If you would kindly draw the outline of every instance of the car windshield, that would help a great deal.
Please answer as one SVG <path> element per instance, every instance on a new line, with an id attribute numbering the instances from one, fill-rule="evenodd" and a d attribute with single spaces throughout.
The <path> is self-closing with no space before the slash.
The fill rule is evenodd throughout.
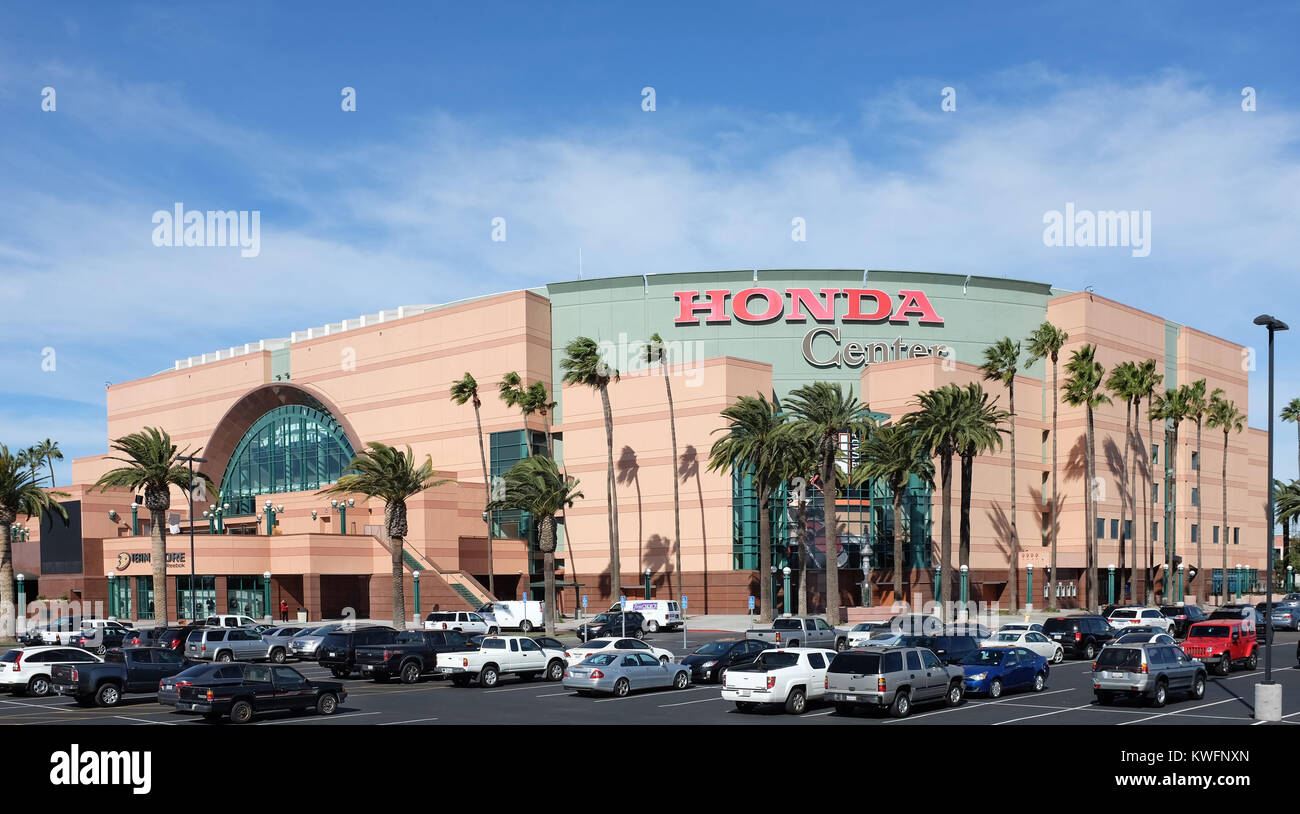
<path id="1" fill-rule="evenodd" d="M 1022 634 L 1017 632 L 1001 632 L 995 635 L 994 640 L 1002 642 L 1015 642 L 1020 640 Z"/>
<path id="2" fill-rule="evenodd" d="M 5 652 L 0 658 L 0 663 L 12 663 L 17 661 L 22 651 L 17 649 L 12 649 Z"/>
<path id="3" fill-rule="evenodd" d="M 424 637 L 420 632 L 412 631 L 406 631 L 398 634 L 395 639 L 395 643 L 402 644 L 414 643 L 419 644 L 424 642 Z"/>
<path id="4" fill-rule="evenodd" d="M 695 654 L 702 655 L 721 655 L 726 653 L 734 643 L 729 641 L 716 641 L 704 645 L 695 651 Z"/>
<path id="5" fill-rule="evenodd" d="M 860 675 L 873 675 L 879 673 L 881 653 L 875 652 L 863 652 L 845 651 L 835 656 L 827 671 L 831 673 L 844 673 Z"/>
<path id="6" fill-rule="evenodd" d="M 872 630 L 875 626 L 874 623 L 867 622 L 863 622 L 855 625 L 850 631 L 859 632 Z"/>
<path id="7" fill-rule="evenodd" d="M 1048 619 L 1043 626 L 1043 631 L 1047 633 L 1066 632 L 1074 632 L 1077 622 L 1064 618 Z"/>
<path id="8" fill-rule="evenodd" d="M 1137 618 L 1137 612 L 1133 610 L 1115 610 L 1110 616 L 1110 618 L 1125 619 Z"/>
<path id="9" fill-rule="evenodd" d="M 1135 643 L 1143 643 L 1148 641 L 1153 634 L 1148 632 L 1141 632 L 1137 633 L 1129 633 L 1122 636 L 1115 640 L 1116 644 Z"/>
<path id="10" fill-rule="evenodd" d="M 981 648 L 972 652 L 962 659 L 960 663 L 968 665 L 996 666 L 1001 664 L 1006 652 L 1005 650 L 994 648 Z"/>
<path id="11" fill-rule="evenodd" d="M 1161 606 L 1160 609 L 1161 613 L 1167 616 L 1172 615 L 1184 615 L 1184 609 L 1179 606 Z"/>
<path id="12" fill-rule="evenodd" d="M 881 641 L 899 637 L 903 634 L 899 634 L 887 629 L 881 629 L 883 630 L 873 631 L 870 637 L 870 640 L 879 642 Z"/>
<path id="13" fill-rule="evenodd" d="M 1112 669 L 1135 670 L 1139 669 L 1142 663 L 1141 650 L 1133 648 L 1106 647 L 1098 655 L 1096 662 L 1098 670 L 1108 668 Z"/>
<path id="14" fill-rule="evenodd" d="M 802 630 L 802 624 L 800 620 L 796 619 L 776 619 L 772 625 L 772 629 L 777 630 Z"/>
<path id="15" fill-rule="evenodd" d="M 795 666 L 798 662 L 798 656 L 796 653 L 782 652 L 763 652 L 758 659 L 758 663 L 767 668 L 771 669 Z"/>
<path id="16" fill-rule="evenodd" d="M 1205 625 L 1203 626 L 1193 626 L 1188 633 L 1188 638 L 1225 638 L 1229 636 L 1229 625 Z"/>
<path id="17" fill-rule="evenodd" d="M 610 664 L 618 658 L 620 654 L 614 653 L 604 653 L 600 654 L 595 654 L 586 658 L 582 663 L 595 666 L 605 666 Z"/>

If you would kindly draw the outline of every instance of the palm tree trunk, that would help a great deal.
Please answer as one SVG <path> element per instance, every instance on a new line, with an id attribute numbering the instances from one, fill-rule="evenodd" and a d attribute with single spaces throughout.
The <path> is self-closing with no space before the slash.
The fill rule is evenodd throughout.
<path id="1" fill-rule="evenodd" d="M 1094 490 L 1096 480 L 1095 467 L 1095 445 L 1093 408 L 1088 404 L 1086 433 L 1087 451 L 1086 460 L 1087 486 L 1085 495 L 1086 539 L 1086 564 L 1088 585 L 1086 595 L 1087 609 L 1091 612 L 1098 608 L 1097 561 L 1097 538 L 1095 526 L 1096 508 Z"/>
<path id="2" fill-rule="evenodd" d="M 1059 513 L 1058 490 L 1058 441 L 1059 379 L 1058 353 L 1052 353 L 1053 371 L 1052 451 L 1052 488 L 1051 523 L 1050 534 L 1051 538 L 1050 557 L 1049 594 L 1044 606 L 1054 607 L 1057 594 L 1057 562 Z"/>
<path id="3" fill-rule="evenodd" d="M 675 564 L 679 596 L 684 592 L 681 544 L 680 509 L 677 440 L 675 425 L 675 412 L 668 369 L 663 370 L 670 421 L 670 432 L 672 452 L 672 461 L 671 465 L 673 486 L 674 531 L 675 551 Z"/>
<path id="4" fill-rule="evenodd" d="M 607 446 L 607 505 L 610 545 L 611 602 L 620 595 L 621 583 L 621 571 L 615 473 L 613 451 L 614 446 L 612 424 L 612 415 L 607 386 L 601 386 L 599 389 L 601 396 Z"/>
<path id="5" fill-rule="evenodd" d="M 941 618 L 947 620 L 947 603 L 950 597 L 948 587 L 951 582 L 951 560 L 952 546 L 951 523 L 952 452 L 945 450 L 941 455 L 941 498 L 942 502 L 941 523 L 941 549 L 939 583 L 937 587 L 937 594 Z"/>
<path id="6" fill-rule="evenodd" d="M 475 396 L 474 406 L 481 461 L 485 484 L 485 493 L 488 504 L 492 501 L 491 488 L 491 482 L 486 457 L 485 448 L 481 424 L 479 399 Z M 493 599 L 497 598 L 494 582 L 493 533 L 491 509 L 486 509 L 487 521 L 488 587 Z"/>
<path id="7" fill-rule="evenodd" d="M 1224 431 L 1224 450 L 1221 475 L 1222 479 L 1222 530 L 1221 541 L 1222 560 L 1220 606 L 1227 604 L 1227 584 L 1228 570 L 1227 566 L 1228 560 L 1227 554 L 1228 538 L 1228 492 L 1226 475 L 1228 452 L 1229 431 L 1230 425 L 1226 425 Z"/>
<path id="8" fill-rule="evenodd" d="M 806 519 L 806 507 L 807 503 L 806 499 L 798 501 L 797 514 L 798 525 L 796 533 L 796 537 L 799 553 L 800 566 L 798 611 L 801 616 L 808 616 L 807 562 Z"/>
<path id="9" fill-rule="evenodd" d="M 770 622 L 773 617 L 772 605 L 773 601 L 772 576 L 771 572 L 772 562 L 770 521 L 768 507 L 771 491 L 764 480 L 755 479 L 755 485 L 759 516 L 759 531 L 758 538 L 759 552 L 760 622 Z"/>
<path id="10" fill-rule="evenodd" d="M 392 613 L 393 625 L 400 630 L 405 629 L 405 616 L 403 559 L 404 537 L 391 537 L 391 560 L 393 587 L 392 606 Z"/>
<path id="11" fill-rule="evenodd" d="M 1016 479 L 1017 460 L 1016 455 L 1015 409 L 1014 402 L 1014 380 L 1008 384 L 1010 415 L 1011 492 L 1010 499 L 1010 545 L 1009 578 L 1011 610 L 1020 608 L 1018 586 L 1018 562 L 1019 550 L 1017 526 Z"/>
<path id="12" fill-rule="evenodd" d="M 1139 470 L 1138 464 L 1140 452 L 1142 448 L 1140 436 L 1140 399 L 1131 400 L 1133 416 L 1132 431 L 1127 441 L 1132 453 L 1132 462 L 1125 465 L 1129 475 L 1130 499 L 1129 513 L 1132 554 L 1127 583 L 1133 586 L 1133 594 L 1136 598 L 1136 573 L 1138 561 L 1138 539 L 1137 506 L 1139 493 L 1137 487 L 1138 479 L 1137 474 Z"/>
<path id="13" fill-rule="evenodd" d="M 959 532 L 959 565 L 966 565 L 969 569 L 971 538 L 970 512 L 973 487 L 973 464 L 975 455 L 973 445 L 960 455 L 962 481 L 960 499 Z"/>
<path id="14" fill-rule="evenodd" d="M 167 587 L 166 581 L 165 518 L 166 509 L 151 509 L 151 563 L 154 609 L 153 617 L 158 626 L 166 626 L 168 618 Z"/>
<path id="15" fill-rule="evenodd" d="M 1132 484 L 1131 480 L 1126 484 L 1129 488 L 1120 490 L 1121 506 L 1119 554 L 1119 567 L 1118 571 L 1120 583 L 1118 593 L 1120 597 L 1124 597 L 1124 587 L 1126 583 L 1127 547 L 1127 532 L 1125 521 L 1128 512 L 1126 503 L 1131 497 Z M 1125 398 L 1126 414 L 1125 441 L 1121 475 L 1127 473 L 1131 444 L 1131 404 Z M 1121 605 L 1126 602 L 1121 598 Z"/>
<path id="16" fill-rule="evenodd" d="M 51 481 L 50 486 L 52 489 L 55 485 L 54 471 L 52 464 L 53 457 L 48 457 L 47 461 L 49 468 Z"/>
<path id="17" fill-rule="evenodd" d="M 555 573 L 556 522 L 554 516 L 549 515 L 539 518 L 539 544 L 544 556 L 544 588 L 546 601 L 544 623 L 547 636 L 555 636 L 556 617 L 558 602 L 556 594 Z"/>
<path id="18" fill-rule="evenodd" d="M 1145 567 L 1147 585 L 1146 589 L 1147 605 L 1153 604 L 1154 598 L 1152 563 L 1155 547 L 1154 532 L 1153 525 L 1155 521 L 1155 469 L 1158 461 L 1152 461 L 1148 468 L 1149 479 L 1148 490 L 1152 495 L 1146 500 L 1149 511 L 1145 519 L 1146 532 L 1148 543 Z M 1148 395 L 1147 403 L 1148 427 L 1148 437 L 1153 443 L 1154 439 L 1154 420 L 1152 414 L 1152 396 Z M 1149 450 L 1144 446 L 1143 455 L 1149 454 Z"/>
<path id="19" fill-rule="evenodd" d="M 1197 449 L 1196 453 L 1197 461 L 1196 475 L 1197 503 L 1197 531 L 1196 550 L 1197 554 L 1196 561 L 1197 575 L 1203 566 L 1203 538 L 1204 534 L 1203 513 L 1204 494 L 1201 488 L 1201 471 L 1203 467 L 1202 444 L 1202 421 L 1197 419 Z M 1193 579 L 1189 571 L 1188 588 Z"/>
<path id="20" fill-rule="evenodd" d="M 25 609 L 16 607 L 16 589 L 12 557 L 12 525 L 16 517 L 16 512 L 2 511 L 0 515 L 0 608 L 15 608 L 13 619 L 14 629 L 0 630 L 0 634 L 10 639 L 18 632 L 21 618 L 25 615 Z"/>
<path id="21" fill-rule="evenodd" d="M 554 459 L 551 423 L 549 416 L 549 411 L 544 409 L 541 412 L 544 422 L 547 456 Z"/>
<path id="22" fill-rule="evenodd" d="M 837 469 L 834 458 L 835 450 L 824 461 L 823 479 L 826 532 L 826 613 L 828 623 L 833 627 L 840 624 L 840 607 L 838 563 L 838 538 L 836 516 L 837 485 L 836 481 Z M 836 449 L 839 444 L 836 438 Z"/>
<path id="23" fill-rule="evenodd" d="M 894 599 L 896 603 L 903 600 L 903 562 L 904 552 L 902 538 L 902 501 L 903 485 L 899 483 L 893 491 L 893 543 L 894 565 L 893 583 Z"/>

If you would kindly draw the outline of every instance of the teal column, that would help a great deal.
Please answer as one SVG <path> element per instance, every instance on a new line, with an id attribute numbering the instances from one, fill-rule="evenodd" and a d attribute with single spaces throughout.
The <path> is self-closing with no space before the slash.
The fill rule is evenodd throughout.
<path id="1" fill-rule="evenodd" d="M 1108 604 L 1115 604 L 1115 585 L 1114 581 L 1115 575 L 1115 570 L 1116 566 L 1113 564 L 1108 564 Z"/>
<path id="2" fill-rule="evenodd" d="M 414 604 L 415 618 L 417 622 L 417 627 L 421 627 L 420 622 L 422 618 L 420 607 L 421 605 L 420 584 L 420 571 L 413 571 L 414 593 Z"/>
<path id="3" fill-rule="evenodd" d="M 1033 590 L 1033 574 L 1034 566 L 1031 564 L 1027 564 L 1027 586 L 1026 590 L 1027 604 L 1027 609 L 1032 610 L 1034 597 Z"/>
<path id="4" fill-rule="evenodd" d="M 116 601 L 115 576 L 111 573 L 107 575 L 109 607 L 109 616 L 114 617 L 117 615 L 116 610 Z"/>
<path id="5" fill-rule="evenodd" d="M 25 576 L 22 572 L 16 575 L 18 605 L 16 610 L 15 619 L 16 624 L 15 629 L 16 632 L 22 632 L 25 627 L 26 607 Z"/>
<path id="6" fill-rule="evenodd" d="M 961 618 L 965 618 L 966 607 L 968 600 L 968 566 L 962 565 L 960 568 L 960 609 Z"/>
<path id="7" fill-rule="evenodd" d="M 787 566 L 783 567 L 784 585 L 784 613 L 788 616 L 791 612 L 791 569 Z"/>
<path id="8" fill-rule="evenodd" d="M 264 587 L 264 607 L 265 615 L 275 619 L 271 609 L 271 575 L 269 571 L 263 573 Z"/>
<path id="9" fill-rule="evenodd" d="M 347 509 L 346 505 L 341 505 L 340 508 L 341 519 L 340 526 L 340 534 L 347 534 L 346 513 Z"/>
<path id="10" fill-rule="evenodd" d="M 937 564 L 934 569 L 934 574 L 935 574 L 933 591 L 934 597 L 934 601 L 938 602 L 941 594 L 942 576 L 942 572 L 943 568 L 942 564 Z"/>
<path id="11" fill-rule="evenodd" d="M 132 519 L 132 536 L 139 536 L 138 505 L 134 501 L 131 505 Z"/>
<path id="12" fill-rule="evenodd" d="M 1178 567 L 1177 582 L 1177 587 L 1176 598 L 1179 603 L 1183 602 L 1184 594 L 1184 580 L 1185 566 L 1181 563 Z"/>

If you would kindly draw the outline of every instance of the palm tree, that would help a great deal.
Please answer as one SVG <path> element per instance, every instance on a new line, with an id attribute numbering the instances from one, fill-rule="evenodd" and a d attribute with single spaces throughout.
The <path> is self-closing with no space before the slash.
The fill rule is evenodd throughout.
<path id="1" fill-rule="evenodd" d="M 903 588 L 903 566 L 904 562 L 902 508 L 903 495 L 913 476 L 932 485 L 934 471 L 933 462 L 923 447 L 918 434 L 900 422 L 879 426 L 862 445 L 862 463 L 853 473 L 854 483 L 863 483 L 874 480 L 883 480 L 891 491 L 893 511 L 892 531 L 894 568 L 893 585 L 895 601 L 902 601 L 906 595 Z"/>
<path id="2" fill-rule="evenodd" d="M 485 517 L 487 525 L 487 543 L 489 592 L 495 599 L 494 572 L 492 511 L 489 505 L 492 501 L 491 483 L 486 456 L 480 416 L 481 400 L 479 396 L 477 380 L 467 370 L 461 379 L 452 383 L 450 390 L 450 398 L 458 405 L 462 406 L 471 402 L 474 408 L 482 468 L 485 486 Z"/>
<path id="3" fill-rule="evenodd" d="M 7 446 L 0 444 L 0 607 L 15 608 L 16 594 L 12 556 L 11 528 L 20 512 L 29 519 L 34 516 L 39 519 L 47 510 L 52 514 L 58 514 L 67 526 L 69 520 L 66 510 L 54 497 L 69 497 L 64 493 L 44 490 L 39 484 L 39 479 L 20 454 L 11 454 Z M 25 612 L 20 607 L 13 617 L 15 621 Z M 0 633 L 11 638 L 15 631 L 9 630 Z"/>
<path id="4" fill-rule="evenodd" d="M 64 456 L 60 450 L 58 443 L 47 438 L 30 449 L 33 465 L 43 463 L 48 465 L 50 473 L 50 487 L 56 485 L 52 463 L 53 459 L 63 460 Z"/>
<path id="5" fill-rule="evenodd" d="M 1180 423 L 1187 418 L 1188 388 L 1184 385 L 1177 388 L 1166 388 L 1164 395 L 1157 395 L 1155 402 L 1156 417 L 1164 421 L 1166 425 L 1166 475 L 1168 497 L 1165 503 L 1165 553 L 1163 586 L 1167 602 L 1171 596 L 1172 571 L 1176 555 L 1177 491 L 1177 458 Z"/>
<path id="6" fill-rule="evenodd" d="M 795 546 L 799 554 L 799 588 L 798 613 L 802 616 L 808 616 L 807 564 L 808 560 L 807 521 L 808 485 L 817 475 L 817 458 L 814 443 L 793 424 L 786 424 L 775 436 L 777 467 L 780 481 L 795 484 L 791 491 L 790 503 L 795 509 Z"/>
<path id="7" fill-rule="evenodd" d="M 768 576 L 771 568 L 771 544 L 769 502 L 772 491 L 782 477 L 778 433 L 787 419 L 775 402 L 769 402 L 761 392 L 757 397 L 741 396 L 736 403 L 725 408 L 721 413 L 729 425 L 714 432 L 726 431 L 726 435 L 716 440 L 710 450 L 708 471 L 730 471 L 734 474 L 747 474 L 752 478 L 757 499 L 759 519 L 759 550 L 760 620 L 766 622 L 772 619 L 771 583 Z"/>
<path id="8" fill-rule="evenodd" d="M 208 491 L 216 492 L 210 477 L 200 471 L 194 473 L 179 459 L 200 451 L 179 450 L 166 431 L 152 427 L 113 440 L 111 448 L 127 457 L 109 457 L 126 465 L 104 473 L 95 484 L 101 492 L 113 487 L 125 488 L 137 492 L 144 489 L 145 506 L 151 514 L 151 559 L 155 620 L 164 626 L 167 622 L 168 612 L 166 573 L 165 516 L 171 504 L 170 487 L 175 486 L 188 493 L 195 487 L 194 480 L 200 481 Z"/>
<path id="9" fill-rule="evenodd" d="M 1010 530 L 1009 580 L 1011 609 L 1019 609 L 1018 582 L 1018 565 L 1019 549 L 1017 528 L 1016 477 L 1017 461 L 1016 454 L 1014 380 L 1018 370 L 1022 344 L 1005 337 L 994 344 L 984 349 L 985 362 L 982 368 L 985 380 L 997 380 L 1007 388 L 1009 398 L 1010 442 L 1010 451 L 1012 462 L 1010 469 Z"/>
<path id="10" fill-rule="evenodd" d="M 1155 476 L 1155 460 L 1147 464 L 1148 448 L 1142 441 L 1136 418 L 1143 397 L 1147 398 L 1148 438 L 1154 439 L 1153 423 L 1155 418 L 1153 406 L 1156 391 L 1163 382 L 1163 375 L 1157 372 L 1157 360 L 1148 358 L 1138 365 L 1138 379 L 1134 398 L 1135 432 L 1138 448 L 1142 456 L 1143 465 L 1148 474 L 1148 482 L 1144 491 L 1144 507 L 1149 510 L 1144 513 L 1144 536 L 1146 543 L 1144 566 L 1144 603 L 1150 605 L 1153 601 L 1153 593 L 1151 585 L 1151 561 L 1154 541 L 1152 530 L 1153 508 L 1150 495 L 1154 492 Z"/>
<path id="11" fill-rule="evenodd" d="M 1220 604 L 1226 604 L 1227 590 L 1228 505 L 1227 468 L 1229 433 L 1234 432 L 1242 432 L 1245 425 L 1245 415 L 1238 410 L 1234 402 L 1225 398 L 1222 390 L 1216 388 L 1211 395 L 1206 425 L 1212 428 L 1222 429 L 1224 438 L 1221 476 L 1222 480 L 1222 536 L 1221 540 L 1222 562 L 1222 573 Z"/>
<path id="12" fill-rule="evenodd" d="M 1041 359 L 1050 359 L 1053 371 L 1052 397 L 1052 482 L 1050 544 L 1049 605 L 1055 598 L 1057 593 L 1058 509 L 1059 504 L 1057 487 L 1058 467 L 1058 451 L 1057 447 L 1059 399 L 1059 354 L 1069 335 L 1048 321 L 1044 321 L 1027 339 L 1028 364 L 1032 365 Z"/>
<path id="13" fill-rule="evenodd" d="M 936 600 L 943 614 L 946 608 L 952 571 L 951 562 L 952 539 L 951 532 L 951 506 L 952 460 L 956 450 L 956 435 L 961 422 L 960 405 L 962 397 L 960 388 L 954 383 L 916 395 L 920 409 L 905 416 L 901 421 L 902 425 L 916 434 L 923 453 L 928 458 L 940 458 L 941 524 L 940 572 L 936 593 Z"/>
<path id="14" fill-rule="evenodd" d="M 671 378 L 666 368 L 666 358 L 663 339 L 655 332 L 645 350 L 647 364 L 658 364 L 663 367 L 663 371 L 670 422 L 670 435 L 672 451 L 672 465 L 675 559 L 675 565 L 678 582 L 678 594 L 683 593 L 680 518 L 679 484 L 677 473 L 677 464 L 678 460 L 674 405 L 671 388 Z M 804 614 L 805 607 L 800 612 Z"/>
<path id="15" fill-rule="evenodd" d="M 1285 573 L 1285 563 L 1290 560 L 1295 550 L 1290 541 L 1290 523 L 1300 515 L 1300 480 L 1294 480 L 1288 483 L 1277 480 L 1275 484 L 1276 493 L 1275 498 L 1275 511 L 1278 522 L 1282 525 L 1283 533 L 1283 544 L 1281 560 L 1283 564 L 1283 573 Z"/>
<path id="16" fill-rule="evenodd" d="M 1197 495 L 1196 516 L 1197 520 L 1196 559 L 1197 574 L 1203 566 L 1203 538 L 1204 534 L 1203 515 L 1203 507 L 1204 496 L 1201 489 L 1202 435 L 1202 425 L 1209 406 L 1207 395 L 1207 382 L 1203 377 L 1187 386 L 1185 399 L 1186 417 L 1196 424 L 1196 491 Z M 1188 581 L 1188 588 L 1195 577 L 1193 574 Z"/>
<path id="17" fill-rule="evenodd" d="M 1282 410 L 1280 416 L 1285 421 L 1293 422 L 1297 424 L 1298 457 L 1300 457 L 1300 397 L 1292 399 Z"/>
<path id="18" fill-rule="evenodd" d="M 530 411 L 539 413 L 543 417 L 545 428 L 547 456 L 554 457 L 552 442 L 551 422 L 548 415 L 558 403 L 551 400 L 545 384 L 540 380 L 530 385 L 524 392 L 523 402 L 528 409 L 525 414 Z"/>
<path id="19" fill-rule="evenodd" d="M 1124 361 L 1113 368 L 1106 380 L 1105 387 L 1115 398 L 1123 401 L 1126 408 L 1126 422 L 1122 472 L 1126 474 L 1130 471 L 1129 465 L 1130 455 L 1133 445 L 1133 435 L 1134 395 L 1138 391 L 1140 374 L 1137 364 L 1131 361 Z M 1126 500 L 1131 507 L 1136 499 L 1136 485 L 1130 476 L 1126 489 L 1121 489 L 1121 527 L 1125 526 L 1129 512 L 1125 504 Z M 1131 579 L 1126 569 L 1128 562 L 1126 554 L 1129 534 L 1121 530 L 1119 553 L 1119 571 L 1122 584 L 1128 584 Z M 1135 529 L 1136 521 L 1128 525 Z M 1136 562 L 1136 546 L 1133 558 Z"/>
<path id="20" fill-rule="evenodd" d="M 962 475 L 959 538 L 959 565 L 969 567 L 971 539 L 971 504 L 973 488 L 974 462 L 977 455 L 1003 447 L 1001 434 L 1007 431 L 1001 427 L 1008 419 L 1008 413 L 990 404 L 990 397 L 979 383 L 972 382 L 962 388 L 960 406 L 961 416 L 956 435 L 956 449 L 960 459 Z"/>
<path id="21" fill-rule="evenodd" d="M 385 501 L 385 531 L 391 545 L 393 613 L 393 625 L 405 624 L 405 611 L 403 569 L 404 565 L 404 545 L 408 527 L 406 500 L 426 489 L 447 483 L 450 479 L 436 479 L 430 455 L 417 469 L 410 447 L 404 452 L 380 442 L 370 442 L 362 452 L 354 457 L 336 483 L 316 493 L 320 495 L 336 495 L 359 494 Z"/>
<path id="22" fill-rule="evenodd" d="M 1105 369 L 1095 358 L 1096 347 L 1091 344 L 1085 344 L 1073 352 L 1070 361 L 1066 364 L 1067 380 L 1063 388 L 1063 398 L 1066 403 L 1074 407 L 1082 406 L 1086 408 L 1087 427 L 1086 432 L 1086 474 L 1087 486 L 1085 490 L 1086 562 L 1088 577 L 1087 601 L 1089 610 L 1098 608 L 1097 537 L 1095 526 L 1096 510 L 1096 459 L 1094 414 L 1095 408 L 1113 401 L 1101 391 Z"/>
<path id="23" fill-rule="evenodd" d="M 499 397 L 508 407 L 519 408 L 523 417 L 524 423 L 525 457 L 531 456 L 532 448 L 532 442 L 528 428 L 528 418 L 537 408 L 530 397 L 527 389 L 523 386 L 521 378 L 517 372 L 511 371 L 504 374 L 499 386 Z"/>
<path id="24" fill-rule="evenodd" d="M 619 371 L 607 365 L 602 358 L 597 343 L 588 337 L 578 337 L 568 343 L 560 367 L 564 372 L 563 383 L 590 387 L 597 391 L 601 397 L 607 445 L 607 505 L 611 562 L 611 597 L 618 597 L 620 588 L 619 530 L 618 526 L 615 471 L 614 467 L 612 414 L 607 387 L 611 380 L 618 381 Z"/>
<path id="25" fill-rule="evenodd" d="M 566 507 L 570 507 L 584 495 L 576 489 L 580 481 L 562 475 L 553 459 L 547 455 L 522 459 L 505 474 L 505 495 L 491 503 L 494 508 L 523 510 L 527 512 L 536 520 L 538 532 L 538 548 L 543 552 L 546 607 L 545 619 L 546 633 L 552 637 L 555 633 L 556 615 L 555 554 L 557 537 L 556 514 Z"/>
<path id="26" fill-rule="evenodd" d="M 826 534 L 826 589 L 828 622 L 833 626 L 841 623 L 838 571 L 839 546 L 836 515 L 837 487 L 837 459 L 840 453 L 842 437 L 864 441 L 869 437 L 873 424 L 867 405 L 859 402 L 850 387 L 846 394 L 840 384 L 821 381 L 800 387 L 791 392 L 788 399 L 791 414 L 801 426 L 800 430 L 812 441 L 817 452 L 823 492 Z"/>

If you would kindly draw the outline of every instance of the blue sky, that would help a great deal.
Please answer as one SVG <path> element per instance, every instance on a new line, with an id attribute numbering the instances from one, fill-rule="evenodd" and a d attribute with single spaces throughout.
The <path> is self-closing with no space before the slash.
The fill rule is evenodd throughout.
<path id="1" fill-rule="evenodd" d="M 1100 293 L 1246 345 L 1260 342 L 1250 318 L 1271 309 L 1300 328 L 1281 293 L 1295 290 L 1300 116 L 1294 39 L 1300 20 L 1296 4 L 1226 8 L 1208 3 L 1096 3 L 1079 6 L 928 4 L 925 13 L 885 4 L 746 3 L 636 5 L 621 3 L 384 4 L 379 10 L 334 3 L 259 5 L 9 4 L 0 9 L 0 347 L 0 440 L 13 446 L 57 438 L 69 458 L 105 451 L 104 385 L 149 375 L 184 357 L 402 304 L 433 302 L 574 278 L 580 247 L 586 276 L 758 267 L 894 268 L 1017 277 Z M 261 253 L 245 259 L 234 248 L 172 249 L 152 246 L 152 214 L 180 200 L 191 208 L 260 210 Z M 1152 254 L 1137 259 L 1125 248 L 1053 248 L 1042 245 L 1042 214 L 1070 202 L 1083 209 L 1151 210 Z M 1279 397 L 1300 394 L 1296 337 L 1280 338 Z M 1294 426 L 1282 425 L 1278 474 L 1296 477 Z M 1251 425 L 1265 423 L 1263 376 L 1253 377 Z M 808 241 L 788 239 L 793 215 L 807 219 Z M 493 217 L 507 218 L 507 242 L 489 240 Z M 357 89 L 357 111 L 339 110 L 344 86 Z M 1244 86 L 1256 88 L 1257 111 L 1240 109 Z M 939 110 L 943 87 L 956 90 L 957 110 Z M 55 88 L 57 110 L 41 111 L 41 91 Z M 655 87 L 656 111 L 641 110 L 644 86 Z M 55 370 L 43 370 L 44 348 L 54 348 Z"/>

